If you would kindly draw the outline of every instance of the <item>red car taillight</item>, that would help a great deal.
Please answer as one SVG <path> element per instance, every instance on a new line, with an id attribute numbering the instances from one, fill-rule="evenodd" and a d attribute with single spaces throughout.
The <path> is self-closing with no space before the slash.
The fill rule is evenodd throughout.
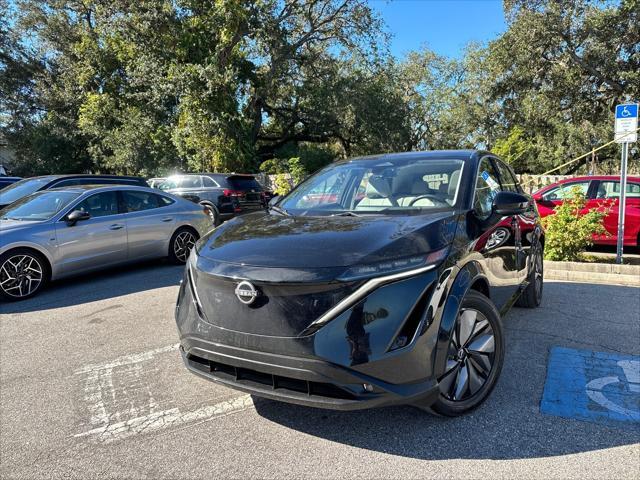
<path id="1" fill-rule="evenodd" d="M 229 189 L 225 189 L 222 193 L 226 196 L 233 197 L 244 197 L 245 195 L 246 194 L 242 191 Z"/>

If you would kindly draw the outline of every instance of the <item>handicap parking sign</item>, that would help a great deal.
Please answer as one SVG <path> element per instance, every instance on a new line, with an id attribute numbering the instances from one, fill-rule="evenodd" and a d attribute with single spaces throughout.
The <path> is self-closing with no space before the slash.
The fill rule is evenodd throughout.
<path id="1" fill-rule="evenodd" d="M 633 356 L 572 349 L 561 347 L 553 347 L 550 353 L 546 382 L 540 408 L 542 413 L 563 417 L 621 426 L 632 426 L 637 429 L 640 424 L 640 356 Z"/>

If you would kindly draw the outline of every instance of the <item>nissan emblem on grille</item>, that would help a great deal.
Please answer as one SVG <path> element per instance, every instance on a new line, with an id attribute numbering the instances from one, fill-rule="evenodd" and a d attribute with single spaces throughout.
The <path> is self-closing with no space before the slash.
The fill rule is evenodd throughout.
<path id="1" fill-rule="evenodd" d="M 242 281 L 236 286 L 235 293 L 238 299 L 243 303 L 247 305 L 253 303 L 260 293 L 250 282 L 246 281 Z"/>

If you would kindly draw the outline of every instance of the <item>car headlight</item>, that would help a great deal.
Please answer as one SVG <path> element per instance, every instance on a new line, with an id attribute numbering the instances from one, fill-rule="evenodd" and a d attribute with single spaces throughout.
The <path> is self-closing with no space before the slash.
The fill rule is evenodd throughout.
<path id="1" fill-rule="evenodd" d="M 448 251 L 448 247 L 423 255 L 417 255 L 381 262 L 370 264 L 357 265 L 350 268 L 337 278 L 340 281 L 350 281 L 374 277 L 385 276 L 421 268 L 439 263 L 446 258 Z"/>

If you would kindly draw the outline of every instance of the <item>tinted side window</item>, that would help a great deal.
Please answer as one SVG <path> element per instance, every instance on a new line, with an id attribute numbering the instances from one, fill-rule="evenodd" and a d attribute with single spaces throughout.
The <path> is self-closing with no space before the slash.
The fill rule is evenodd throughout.
<path id="1" fill-rule="evenodd" d="M 70 179 L 62 180 L 51 185 L 49 188 L 54 188 L 74 186 L 88 184 L 93 184 L 100 183 L 86 178 L 76 178 L 74 179 Z"/>
<path id="2" fill-rule="evenodd" d="M 517 181 L 515 177 L 512 173 L 510 169 L 501 161 L 494 159 L 496 166 L 500 175 L 500 180 L 503 191 L 519 192 Z"/>
<path id="3" fill-rule="evenodd" d="M 620 197 L 620 181 L 601 181 L 596 194 L 596 198 L 603 199 L 603 198 L 610 199 L 616 199 Z M 626 188 L 626 194 L 627 198 L 640 198 L 640 184 L 632 183 L 627 183 Z"/>
<path id="4" fill-rule="evenodd" d="M 172 204 L 176 202 L 172 199 L 160 195 L 156 195 L 158 200 L 158 205 L 159 207 L 171 205 Z"/>
<path id="5" fill-rule="evenodd" d="M 492 210 L 493 199 L 500 189 L 499 178 L 493 165 L 489 158 L 483 158 L 480 163 L 476 183 L 476 188 L 474 198 L 474 208 L 478 216 L 482 217 L 486 217 L 490 215 Z"/>
<path id="6" fill-rule="evenodd" d="M 200 176 L 195 175 L 193 176 L 185 176 L 180 178 L 178 182 L 178 188 L 202 188 L 202 181 Z"/>
<path id="7" fill-rule="evenodd" d="M 160 196 L 148 192 L 130 191 L 122 191 L 126 212 L 134 212 L 152 209 L 167 205 L 164 202 L 160 203 Z"/>
<path id="8" fill-rule="evenodd" d="M 563 200 L 571 191 L 573 187 L 579 187 L 585 196 L 589 188 L 589 181 L 585 181 L 583 182 L 575 182 L 563 184 L 550 190 L 543 194 L 542 198 L 545 201 Z"/>
<path id="9" fill-rule="evenodd" d="M 227 181 L 227 179 L 225 175 L 215 175 L 214 174 L 213 179 L 220 187 L 226 188 L 230 186 Z"/>
<path id="10" fill-rule="evenodd" d="M 118 214 L 118 201 L 117 192 L 103 192 L 101 193 L 95 194 L 89 197 L 76 206 L 75 209 L 87 212 L 93 217 L 100 217 Z"/>
<path id="11" fill-rule="evenodd" d="M 202 177 L 203 182 L 203 186 L 209 188 L 213 188 L 218 187 L 217 183 L 209 177 L 205 176 Z"/>

